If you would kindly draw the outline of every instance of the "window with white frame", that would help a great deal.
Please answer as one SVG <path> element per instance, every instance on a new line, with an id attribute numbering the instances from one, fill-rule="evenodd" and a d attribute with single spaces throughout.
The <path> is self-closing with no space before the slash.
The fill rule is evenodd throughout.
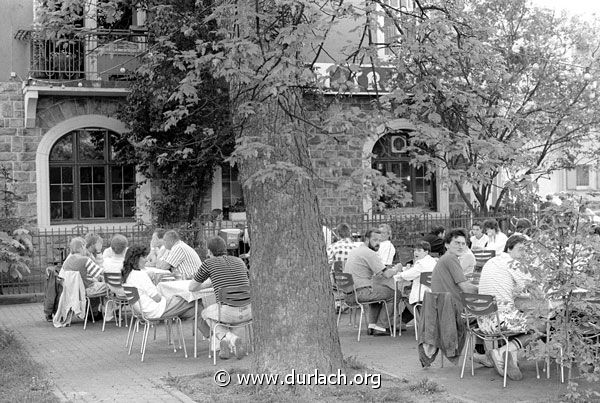
<path id="1" fill-rule="evenodd" d="M 55 142 L 49 156 L 50 217 L 51 223 L 83 222 L 131 220 L 134 216 L 136 203 L 135 194 L 135 169 L 133 165 L 119 165 L 113 159 L 113 142 L 116 137 L 116 133 L 100 128 L 86 128 L 69 132 Z"/>

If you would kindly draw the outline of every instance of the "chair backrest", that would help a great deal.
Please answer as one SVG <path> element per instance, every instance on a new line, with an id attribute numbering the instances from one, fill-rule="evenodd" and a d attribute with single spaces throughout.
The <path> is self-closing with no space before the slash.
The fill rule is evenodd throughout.
<path id="1" fill-rule="evenodd" d="M 132 306 L 139 301 L 139 293 L 137 288 L 133 286 L 130 286 L 124 285 L 122 286 L 130 306 Z"/>
<path id="2" fill-rule="evenodd" d="M 122 284 L 122 277 L 121 273 L 115 272 L 105 272 L 104 275 L 105 280 L 107 284 L 113 287 L 117 288 L 121 288 Z"/>
<path id="3" fill-rule="evenodd" d="M 481 269 L 485 264 L 487 261 L 494 257 L 495 257 L 496 253 L 495 250 L 476 250 L 472 252 L 476 260 L 475 265 L 474 271 L 481 271 Z"/>
<path id="4" fill-rule="evenodd" d="M 354 283 L 352 275 L 349 273 L 343 273 L 333 272 L 335 283 L 338 289 L 346 294 L 350 294 L 350 293 L 354 292 Z"/>
<path id="5" fill-rule="evenodd" d="M 333 272 L 342 273 L 345 265 L 345 262 L 343 261 L 334 261 L 333 263 L 332 270 Z"/>
<path id="6" fill-rule="evenodd" d="M 495 297 L 496 296 L 483 294 L 461 293 L 461 300 L 465 311 L 468 315 L 477 317 L 482 316 L 486 316 L 492 314 L 497 313 L 498 309 Z"/>
<path id="7" fill-rule="evenodd" d="M 420 285 L 431 287 L 432 272 L 424 272 L 420 274 Z"/>
<path id="8" fill-rule="evenodd" d="M 249 305 L 251 302 L 250 290 L 250 286 L 244 285 L 242 286 L 236 286 L 224 287 L 219 290 L 219 300 L 221 304 L 223 304 L 234 307 L 241 307 Z"/>

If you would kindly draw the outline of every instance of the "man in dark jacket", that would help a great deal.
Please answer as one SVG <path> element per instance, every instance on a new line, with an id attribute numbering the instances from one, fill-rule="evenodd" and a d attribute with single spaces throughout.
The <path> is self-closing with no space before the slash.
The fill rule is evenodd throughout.
<path id="1" fill-rule="evenodd" d="M 426 234 L 422 240 L 428 242 L 431 246 L 431 253 L 437 254 L 441 256 L 445 253 L 444 240 L 445 232 L 445 228 L 442 226 L 433 227 L 430 233 Z"/>

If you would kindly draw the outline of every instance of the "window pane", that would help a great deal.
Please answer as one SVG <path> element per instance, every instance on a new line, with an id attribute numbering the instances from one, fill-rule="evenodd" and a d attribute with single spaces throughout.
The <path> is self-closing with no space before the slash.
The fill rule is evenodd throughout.
<path id="1" fill-rule="evenodd" d="M 103 201 L 96 201 L 98 202 L 94 202 L 94 218 L 103 218 L 106 216 L 105 211 L 105 202 Z"/>
<path id="2" fill-rule="evenodd" d="M 82 202 L 81 205 L 81 218 L 91 218 L 91 202 Z"/>
<path id="3" fill-rule="evenodd" d="M 88 201 L 92 199 L 92 186 L 90 185 L 82 185 L 80 188 L 80 192 L 81 196 L 80 196 L 82 201 Z"/>
<path id="4" fill-rule="evenodd" d="M 90 167 L 81 167 L 80 170 L 80 183 L 92 183 L 92 168 Z"/>
<path id="5" fill-rule="evenodd" d="M 94 185 L 93 188 L 93 199 L 96 200 L 105 200 L 105 186 L 103 185 Z"/>
<path id="6" fill-rule="evenodd" d="M 121 167 L 116 166 L 111 168 L 111 179 L 113 183 L 121 183 L 123 178 L 122 169 Z"/>
<path id="7" fill-rule="evenodd" d="M 126 201 L 124 204 L 125 209 L 124 216 L 125 217 L 134 217 L 135 209 L 135 201 Z"/>
<path id="8" fill-rule="evenodd" d="M 50 168 L 49 179 L 51 184 L 60 184 L 61 182 L 61 168 L 59 167 L 52 167 L 54 168 Z"/>
<path id="9" fill-rule="evenodd" d="M 63 185 L 62 192 L 62 199 L 65 201 L 72 201 L 74 200 L 73 193 L 73 186 L 71 185 Z"/>
<path id="10" fill-rule="evenodd" d="M 50 201 L 61 201 L 61 186 L 59 185 L 51 185 L 50 188 Z"/>
<path id="11" fill-rule="evenodd" d="M 50 214 L 51 220 L 58 220 L 62 219 L 62 204 L 58 202 L 56 203 L 51 203 L 50 205 L 51 209 Z"/>
<path id="12" fill-rule="evenodd" d="M 105 130 L 82 130 L 78 132 L 79 136 L 79 160 L 98 160 L 100 161 L 105 160 L 104 144 L 105 145 Z"/>
<path id="13" fill-rule="evenodd" d="M 69 167 L 63 167 L 62 170 L 62 180 L 63 184 L 72 184 L 73 182 L 73 169 Z"/>
<path id="14" fill-rule="evenodd" d="M 105 182 L 105 172 L 104 167 L 94 167 L 93 170 L 93 180 L 96 184 Z"/>
<path id="15" fill-rule="evenodd" d="M 73 159 L 73 135 L 74 134 L 70 133 L 60 138 L 60 139 L 55 143 L 50 152 L 49 161 L 69 161 Z"/>
<path id="16" fill-rule="evenodd" d="M 63 219 L 72 219 L 74 218 L 73 207 L 73 203 L 69 202 L 70 203 L 63 203 Z"/>
<path id="17" fill-rule="evenodd" d="M 123 169 L 123 181 L 126 183 L 134 184 L 135 182 L 135 168 L 132 166 L 124 166 Z"/>
<path id="18" fill-rule="evenodd" d="M 117 218 L 123 217 L 123 207 L 121 202 L 112 202 L 111 207 L 112 205 L 112 217 Z"/>

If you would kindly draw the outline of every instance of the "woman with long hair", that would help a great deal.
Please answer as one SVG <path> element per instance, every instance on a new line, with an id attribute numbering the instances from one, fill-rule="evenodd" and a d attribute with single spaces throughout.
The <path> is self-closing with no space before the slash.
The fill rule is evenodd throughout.
<path id="1" fill-rule="evenodd" d="M 149 319 L 155 319 L 164 316 L 180 316 L 183 320 L 194 316 L 194 302 L 188 302 L 184 299 L 178 296 L 174 296 L 168 299 L 162 296 L 146 272 L 142 270 L 145 266 L 147 253 L 147 248 L 140 246 L 132 246 L 127 251 L 123 265 L 122 276 L 122 280 L 124 285 L 136 287 L 140 297 L 139 302 L 142 313 Z"/>

